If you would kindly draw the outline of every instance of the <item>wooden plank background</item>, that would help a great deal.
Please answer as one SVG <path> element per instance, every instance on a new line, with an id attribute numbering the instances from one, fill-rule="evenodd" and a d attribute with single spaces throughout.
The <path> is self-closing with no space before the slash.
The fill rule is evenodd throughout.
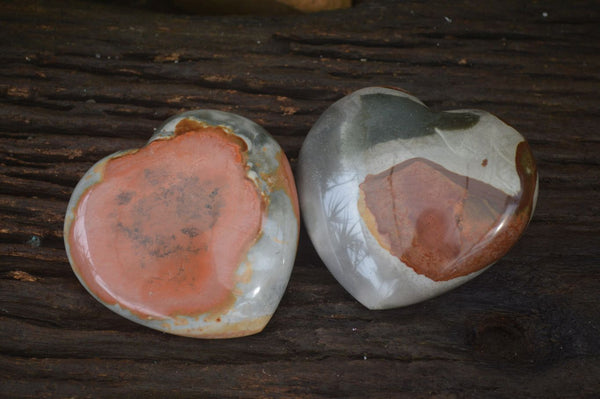
<path id="1" fill-rule="evenodd" d="M 163 3 L 130 1 L 128 6 L 104 2 L 19 0 L 0 2 L 0 396 L 10 398 L 169 398 L 192 397 L 219 398 L 351 398 L 537 398 L 600 397 L 600 7 L 598 2 L 528 1 L 404 1 L 364 0 L 347 10 L 296 16 L 193 16 L 176 13 Z M 265 126 L 283 147 L 294 164 L 304 136 L 327 105 L 358 88 L 375 85 L 402 87 L 435 109 L 480 108 L 491 111 L 518 129 L 529 141 L 540 168 L 540 195 L 536 214 L 521 241 L 489 271 L 450 293 L 414 306 L 386 311 L 369 311 L 353 300 L 329 274 L 303 231 L 290 285 L 273 319 L 261 334 L 240 339 L 211 341 L 172 336 L 141 327 L 110 312 L 88 295 L 70 270 L 62 240 L 63 216 L 71 191 L 84 172 L 97 160 L 113 151 L 141 146 L 164 119 L 178 112 L 196 108 L 214 108 L 241 114 Z"/>

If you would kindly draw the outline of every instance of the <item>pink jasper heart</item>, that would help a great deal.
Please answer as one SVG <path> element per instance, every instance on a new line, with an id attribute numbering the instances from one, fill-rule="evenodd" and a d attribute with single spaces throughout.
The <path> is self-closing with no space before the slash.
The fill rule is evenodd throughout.
<path id="1" fill-rule="evenodd" d="M 261 127 L 242 117 L 222 112 L 201 110 L 184 113 L 168 120 L 143 148 L 116 153 L 101 160 L 88 171 L 75 189 L 68 207 L 65 223 L 65 242 L 72 268 L 86 289 L 97 299 L 112 310 L 143 325 L 174 334 L 206 338 L 223 338 L 247 335 L 261 331 L 277 307 L 288 281 L 296 252 L 299 222 L 295 185 L 287 159 L 279 146 Z"/>
<path id="2" fill-rule="evenodd" d="M 300 202 L 307 230 L 318 253 L 337 280 L 362 304 L 371 309 L 382 309 L 408 305 L 443 293 L 471 279 L 502 257 L 520 237 L 532 216 L 537 196 L 537 171 L 529 146 L 519 133 L 488 112 L 477 110 L 433 112 L 416 98 L 399 90 L 375 87 L 362 89 L 336 102 L 321 117 L 310 131 L 300 152 L 299 175 Z"/>

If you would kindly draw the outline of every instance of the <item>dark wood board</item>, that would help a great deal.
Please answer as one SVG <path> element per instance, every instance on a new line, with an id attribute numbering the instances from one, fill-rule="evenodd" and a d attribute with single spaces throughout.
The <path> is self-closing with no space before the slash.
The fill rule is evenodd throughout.
<path id="1" fill-rule="evenodd" d="M 0 2 L 0 396 L 8 398 L 175 398 L 192 397 L 215 398 L 431 398 L 600 398 L 600 47 L 600 6 L 598 2 L 530 1 L 361 1 L 352 9 L 308 15 L 268 16 L 192 16 L 174 12 L 168 6 L 131 1 L 129 5 L 102 2 L 17 0 Z M 213 108 L 234 112 L 256 121 L 272 133 L 294 163 L 305 135 L 327 105 L 356 89 L 377 84 L 409 90 L 434 109 L 484 108 L 511 124 L 529 140 L 539 166 L 540 192 L 537 210 L 529 228 L 514 248 L 490 270 L 452 292 L 407 308 L 372 312 L 359 305 L 329 274 L 303 231 L 289 289 L 267 328 L 258 335 L 232 340 L 198 340 L 168 335 L 136 325 L 112 313 L 87 294 L 70 269 L 62 241 L 63 216 L 73 186 L 93 163 L 113 151 L 141 146 L 164 119 L 178 112 L 196 108 Z"/>

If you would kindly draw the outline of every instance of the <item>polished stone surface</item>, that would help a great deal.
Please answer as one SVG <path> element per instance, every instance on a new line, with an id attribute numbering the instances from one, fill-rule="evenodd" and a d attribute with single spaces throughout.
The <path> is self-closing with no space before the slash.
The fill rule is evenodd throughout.
<path id="1" fill-rule="evenodd" d="M 337 280 L 362 304 L 371 309 L 382 309 L 408 305 L 436 296 L 471 279 L 502 257 L 520 237 L 532 215 L 537 197 L 537 171 L 529 146 L 518 132 L 491 114 L 480 110 L 432 111 L 416 98 L 400 90 L 374 87 L 362 89 L 340 100 L 327 109 L 310 131 L 300 152 L 298 182 L 301 208 L 308 232 L 319 255 Z"/>
<path id="2" fill-rule="evenodd" d="M 201 110 L 184 113 L 168 120 L 143 148 L 110 155 L 93 166 L 80 181 L 72 196 L 65 221 L 65 242 L 72 268 L 81 282 L 95 298 L 114 311 L 143 325 L 174 334 L 206 338 L 223 338 L 247 335 L 261 331 L 275 311 L 289 279 L 297 246 L 299 222 L 297 196 L 289 163 L 278 144 L 261 127 L 242 117 L 222 112 Z"/>

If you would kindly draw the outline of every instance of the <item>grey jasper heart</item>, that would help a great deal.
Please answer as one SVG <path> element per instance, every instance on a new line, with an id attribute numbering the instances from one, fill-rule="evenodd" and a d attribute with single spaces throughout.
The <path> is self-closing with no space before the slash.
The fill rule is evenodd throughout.
<path id="1" fill-rule="evenodd" d="M 471 279 L 502 257 L 520 237 L 532 216 L 537 197 L 537 170 L 528 144 L 518 132 L 488 112 L 478 110 L 432 111 L 416 98 L 402 91 L 386 88 L 375 87 L 362 89 L 343 98 L 326 110 L 308 134 L 300 153 L 298 181 L 303 218 L 314 246 L 331 273 L 355 298 L 368 308 L 381 309 L 409 305 L 443 293 Z"/>

